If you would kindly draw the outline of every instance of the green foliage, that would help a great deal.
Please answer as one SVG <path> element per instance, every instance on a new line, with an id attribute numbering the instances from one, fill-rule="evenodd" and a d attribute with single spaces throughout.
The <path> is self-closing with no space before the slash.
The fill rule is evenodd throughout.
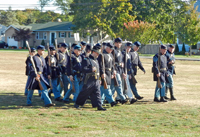
<path id="1" fill-rule="evenodd" d="M 155 34 L 155 26 L 156 26 L 155 24 L 141 21 L 139 21 L 135 20 L 137 21 L 133 21 L 126 23 L 124 23 L 125 28 L 121 34 L 123 34 L 123 36 L 121 36 L 121 37 L 130 41 L 139 41 L 143 44 L 146 44 L 155 39 L 154 35 L 151 34 Z"/>
<path id="2" fill-rule="evenodd" d="M 16 17 L 16 13 L 12 11 L 11 7 L 8 7 L 10 8 L 6 11 L 2 11 L 0 14 L 0 24 L 7 26 L 12 25 L 17 25 L 19 21 L 18 21 Z"/>
<path id="3" fill-rule="evenodd" d="M 123 27 L 124 22 L 127 22 L 132 21 L 136 18 L 128 13 L 132 10 L 132 6 L 128 0 L 118 1 L 120 0 L 107 0 L 109 1 L 101 0 L 97 0 L 99 1 L 93 0 L 74 0 L 72 4 L 71 5 L 71 9 L 73 12 L 74 18 L 73 23 L 77 26 L 73 29 L 76 31 L 80 31 L 82 33 L 88 29 L 92 30 L 96 30 L 99 34 L 107 34 L 113 37 L 119 36 L 119 33 L 123 30 L 124 26 Z"/>
<path id="4" fill-rule="evenodd" d="M 46 41 L 42 40 L 41 45 L 45 46 L 45 42 Z"/>
<path id="5" fill-rule="evenodd" d="M 188 12 L 180 17 L 183 17 L 181 18 L 180 18 L 177 24 L 177 30 L 176 28 L 177 32 L 178 38 L 184 43 L 191 45 L 198 44 L 196 43 L 200 40 L 199 36 L 200 38 L 200 21 L 199 14 L 200 16 L 199 12 L 195 11 L 197 10 L 197 6 L 195 9 L 194 7 L 194 2 L 191 2 L 189 6 L 186 6 L 186 8 Z"/>

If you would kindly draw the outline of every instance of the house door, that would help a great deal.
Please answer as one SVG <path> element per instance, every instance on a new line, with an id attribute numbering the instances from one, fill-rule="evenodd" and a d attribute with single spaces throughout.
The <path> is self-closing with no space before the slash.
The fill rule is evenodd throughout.
<path id="1" fill-rule="evenodd" d="M 55 33 L 51 33 L 51 45 L 52 43 L 55 47 L 54 43 L 55 41 Z"/>

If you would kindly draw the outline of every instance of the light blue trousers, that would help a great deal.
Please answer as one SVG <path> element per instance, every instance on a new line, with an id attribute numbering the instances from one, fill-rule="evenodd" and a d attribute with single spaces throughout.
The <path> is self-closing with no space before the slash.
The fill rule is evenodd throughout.
<path id="1" fill-rule="evenodd" d="M 48 91 L 47 87 L 43 81 L 41 79 L 41 85 L 43 86 L 44 90 L 39 91 L 41 92 L 41 99 L 45 101 L 44 102 L 45 105 L 53 103 L 51 101 L 51 100 L 48 95 Z M 32 96 L 34 92 L 34 90 L 30 90 L 28 91 L 27 100 L 27 104 L 32 104 L 31 100 L 32 98 Z"/>

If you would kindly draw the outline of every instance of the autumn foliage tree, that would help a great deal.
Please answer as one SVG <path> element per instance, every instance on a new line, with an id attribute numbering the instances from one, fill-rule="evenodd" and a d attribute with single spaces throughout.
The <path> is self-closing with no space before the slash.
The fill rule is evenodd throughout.
<path id="1" fill-rule="evenodd" d="M 156 24 L 152 23 L 145 22 L 136 20 L 137 21 L 133 21 L 126 23 L 124 23 L 125 29 L 124 29 L 122 38 L 126 39 L 130 41 L 139 41 L 143 44 L 146 44 L 152 42 L 150 41 L 154 41 L 154 37 L 156 36 L 156 32 L 155 30 Z"/>

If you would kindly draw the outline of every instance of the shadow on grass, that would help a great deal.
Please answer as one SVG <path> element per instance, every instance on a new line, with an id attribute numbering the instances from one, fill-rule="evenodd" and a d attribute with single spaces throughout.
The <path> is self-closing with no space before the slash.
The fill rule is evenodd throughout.
<path id="1" fill-rule="evenodd" d="M 27 97 L 25 96 L 21 93 L 1 93 L 0 96 L 0 110 L 13 109 L 20 109 L 24 108 L 37 109 L 44 109 L 49 108 L 44 106 L 44 101 L 42 100 L 40 99 L 42 98 L 38 96 L 40 95 L 35 94 L 33 95 L 32 100 L 32 106 L 27 106 L 26 103 Z M 74 108 L 74 102 L 72 101 L 66 104 L 62 102 L 53 101 L 55 100 L 52 97 L 51 101 L 57 105 L 52 108 L 59 109 L 67 109 Z M 152 101 L 154 100 L 140 100 L 132 104 L 123 104 L 126 105 L 142 105 L 155 104 L 157 103 Z M 87 109 L 91 109 L 92 107 L 91 102 L 92 101 L 88 99 L 86 102 L 86 104 L 81 108 Z M 105 103 L 106 106 L 102 106 L 105 108 L 109 108 L 111 107 L 110 104 Z M 117 106 L 121 106 L 121 104 L 117 104 Z"/>
<path id="2" fill-rule="evenodd" d="M 21 93 L 1 93 L 0 96 L 0 110 L 11 109 L 19 109 L 23 108 L 38 109 L 38 108 L 43 109 L 43 108 L 45 109 L 49 107 L 45 107 L 44 102 L 39 95 L 35 94 L 33 95 L 32 100 L 32 106 L 27 106 L 26 101 L 27 101 L 27 97 L 25 96 Z M 52 108 L 67 109 L 75 107 L 73 103 L 67 104 L 61 103 L 63 102 L 57 102 L 53 100 L 55 99 L 50 99 L 53 101 L 51 102 L 56 104 L 57 105 Z"/>

